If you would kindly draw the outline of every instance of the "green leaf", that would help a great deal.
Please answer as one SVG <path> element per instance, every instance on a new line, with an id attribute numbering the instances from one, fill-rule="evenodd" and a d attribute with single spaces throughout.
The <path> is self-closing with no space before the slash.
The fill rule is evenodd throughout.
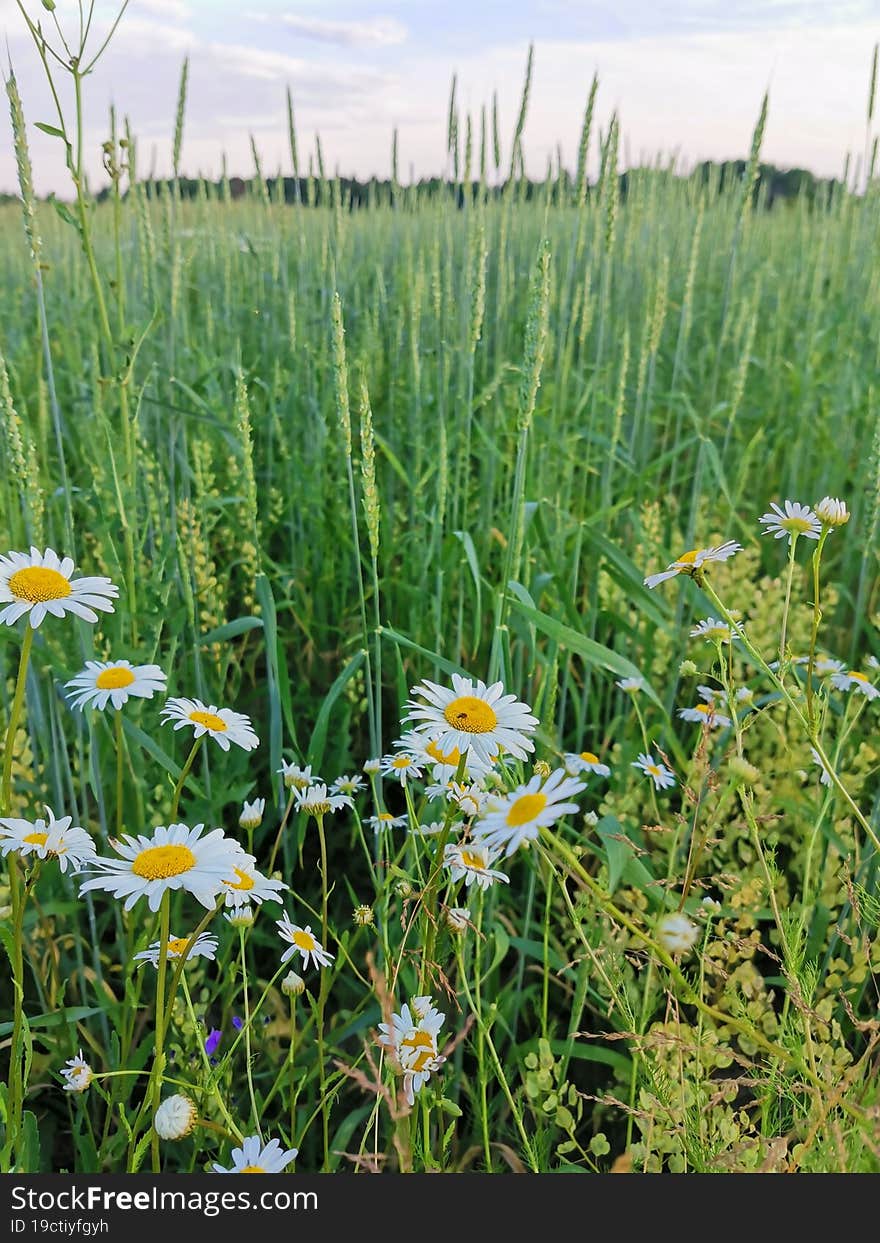
<path id="1" fill-rule="evenodd" d="M 199 640 L 200 646 L 206 646 L 215 643 L 220 643 L 237 636 L 255 629 L 263 629 L 263 620 L 258 617 L 241 617 L 211 630 L 202 635 Z"/>
<path id="2" fill-rule="evenodd" d="M 44 122 L 34 122 L 35 128 L 48 135 L 60 138 L 66 142 L 66 137 L 63 131 L 57 127 Z"/>
<path id="3" fill-rule="evenodd" d="M 19 1156 L 15 1172 L 30 1173 L 40 1173 L 40 1140 L 37 1119 L 33 1112 L 27 1110 L 23 1112 L 19 1146 Z"/>
<path id="4" fill-rule="evenodd" d="M 30 1029 L 39 1030 L 64 1025 L 73 1024 L 102 1012 L 102 1007 L 94 1007 L 79 1006 L 62 1008 L 52 1012 L 48 1012 L 32 1017 L 28 1020 Z M 0 1025 L 0 1036 L 6 1036 L 13 1030 L 13 1022 L 5 1022 Z"/>
<path id="5" fill-rule="evenodd" d="M 646 694 L 662 709 L 662 702 L 641 671 L 629 661 L 604 645 L 592 640 L 544 613 L 527 605 L 516 597 L 510 600 L 513 609 L 535 625 L 543 633 L 565 647 L 579 655 L 588 663 L 599 666 L 622 678 L 635 677 L 642 679 Z"/>
<path id="6" fill-rule="evenodd" d="M 459 674 L 466 677 L 466 673 L 463 667 L 437 654 L 407 638 L 392 628 L 383 626 L 380 631 L 381 637 L 390 641 L 417 652 L 433 663 L 440 669 L 449 674 Z"/>
<path id="7" fill-rule="evenodd" d="M 130 721 L 127 717 L 123 717 L 123 728 L 127 736 L 133 740 L 158 762 L 176 781 L 179 777 L 181 768 L 150 736 Z M 206 793 L 190 773 L 187 780 L 188 788 L 196 793 L 199 798 L 206 799 Z"/>
<path id="8" fill-rule="evenodd" d="M 364 651 L 359 651 L 349 662 L 343 671 L 336 679 L 328 692 L 320 709 L 308 747 L 307 762 L 319 770 L 323 758 L 330 717 L 333 707 L 346 685 L 363 663 L 365 656 Z"/>
<path id="9" fill-rule="evenodd" d="M 472 537 L 467 531 L 460 530 L 453 533 L 461 542 L 464 548 L 466 558 L 470 569 L 475 591 L 474 632 L 473 645 L 475 652 L 479 647 L 482 618 L 481 581 L 477 556 Z"/>

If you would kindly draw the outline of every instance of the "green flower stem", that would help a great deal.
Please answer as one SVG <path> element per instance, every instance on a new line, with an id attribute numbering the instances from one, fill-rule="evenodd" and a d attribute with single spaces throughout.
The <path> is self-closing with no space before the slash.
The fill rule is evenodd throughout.
<path id="1" fill-rule="evenodd" d="M 254 1091 L 252 1068 L 251 1035 L 251 1024 L 248 991 L 248 978 L 245 948 L 245 928 L 239 925 L 239 941 L 243 1005 L 245 1020 L 244 1032 L 245 1040 L 246 1075 L 253 1119 L 257 1134 L 262 1142 L 259 1114 Z"/>
<path id="2" fill-rule="evenodd" d="M 166 1029 L 165 1016 L 165 989 L 168 959 L 167 952 L 170 933 L 170 889 L 166 889 L 161 899 L 160 914 L 159 953 L 156 998 L 156 1021 L 153 1069 L 147 1096 L 150 1100 L 153 1117 L 161 1101 L 161 1093 L 164 1065 L 164 1042 Z M 151 1146 L 153 1173 L 160 1173 L 160 1160 L 158 1135 L 153 1125 Z"/>
<path id="3" fill-rule="evenodd" d="M 223 1095 L 214 1079 L 214 1071 L 199 1034 L 199 1023 L 196 1016 L 185 973 L 181 977 L 181 984 L 189 1016 L 195 1032 L 196 1043 L 206 1074 L 206 1086 L 213 1093 L 220 1111 L 226 1123 L 229 1130 L 240 1143 L 243 1138 L 243 1134 L 237 1126 L 228 1111 L 223 1099 Z M 200 1125 L 206 1125 L 205 1120 L 200 1120 Z"/>
<path id="4" fill-rule="evenodd" d="M 446 846 L 450 836 L 456 808 L 455 802 L 450 801 L 445 816 L 443 826 L 438 838 L 432 866 L 422 897 L 422 907 L 425 917 L 424 949 L 422 957 L 419 987 L 419 993 L 425 994 L 436 943 L 438 920 L 436 906 Z M 464 775 L 466 764 L 466 753 L 460 756 L 454 781 L 460 784 Z"/>
<path id="5" fill-rule="evenodd" d="M 122 721 L 122 711 L 118 708 L 115 713 L 114 725 L 115 735 L 116 757 L 116 827 L 117 837 L 121 837 L 124 825 L 123 788 L 124 756 L 124 747 Z"/>
<path id="6" fill-rule="evenodd" d="M 833 784 L 872 843 L 876 851 L 880 854 L 880 839 L 854 800 L 834 768 L 821 743 L 815 723 L 811 723 L 802 710 L 800 704 L 750 641 L 742 627 L 731 615 L 705 577 L 701 577 L 699 584 L 758 666 L 784 698 L 801 724 L 810 743 L 815 749 Z"/>
<path id="7" fill-rule="evenodd" d="M 183 788 L 204 739 L 207 735 L 203 734 L 195 740 L 178 778 L 172 798 L 171 808 L 169 814 L 169 823 L 174 823 L 178 813 L 179 803 Z"/>
<path id="8" fill-rule="evenodd" d="M 282 840 L 283 834 L 292 810 L 296 792 L 292 787 L 290 793 L 270 855 L 267 872 L 271 877 L 279 848 Z"/>
<path id="9" fill-rule="evenodd" d="M 485 1065 L 485 1040 L 483 1018 L 482 995 L 482 929 L 484 898 L 482 892 L 478 899 L 479 904 L 477 914 L 476 933 L 474 941 L 474 972 L 475 1012 L 477 1020 L 476 1033 L 476 1046 L 480 1105 L 479 1116 L 486 1172 L 493 1173 L 489 1129 L 488 1106 L 488 1081 Z M 459 966 L 463 973 L 464 967 L 460 955 Z"/>
<path id="10" fill-rule="evenodd" d="M 811 726 L 815 728 L 814 699 L 813 683 L 818 633 L 822 615 L 820 605 L 820 569 L 822 553 L 830 528 L 823 527 L 822 533 L 812 557 L 813 593 L 813 613 L 810 646 L 806 678 L 807 718 Z"/>
<path id="11" fill-rule="evenodd" d="M 13 981 L 13 1026 L 10 1049 L 8 1112 L 7 1128 L 11 1149 L 16 1145 L 20 1131 L 23 1096 L 22 1041 L 24 981 L 23 948 L 23 926 L 25 897 L 22 893 L 17 854 L 12 850 L 8 856 L 8 864 L 12 928 L 11 962 Z M 20 655 L 17 679 L 6 734 L 0 790 L 0 814 L 7 816 L 11 810 L 11 778 L 15 737 L 24 702 L 26 681 L 34 633 L 32 627 L 26 623 Z"/>
<path id="12" fill-rule="evenodd" d="M 782 678 L 785 656 L 788 620 L 790 609 L 791 594 L 795 564 L 795 554 L 797 542 L 799 536 L 797 532 L 793 532 L 790 537 L 789 553 L 786 582 L 785 596 L 778 655 L 778 666 L 781 682 Z"/>

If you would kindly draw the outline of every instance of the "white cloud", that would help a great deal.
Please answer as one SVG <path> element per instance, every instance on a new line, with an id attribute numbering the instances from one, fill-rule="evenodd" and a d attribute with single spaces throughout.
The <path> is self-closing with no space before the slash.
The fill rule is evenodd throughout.
<path id="1" fill-rule="evenodd" d="M 276 16 L 265 14 L 252 14 L 254 18 L 265 23 L 279 23 L 303 38 L 350 47 L 382 47 L 398 45 L 407 40 L 407 28 L 397 20 L 385 17 L 377 17 L 361 21 L 334 20 L 293 14 L 280 14 Z"/>
<path id="2" fill-rule="evenodd" d="M 146 12 L 175 21 L 185 21 L 193 14 L 190 6 L 182 0 L 134 0 L 139 12 Z"/>

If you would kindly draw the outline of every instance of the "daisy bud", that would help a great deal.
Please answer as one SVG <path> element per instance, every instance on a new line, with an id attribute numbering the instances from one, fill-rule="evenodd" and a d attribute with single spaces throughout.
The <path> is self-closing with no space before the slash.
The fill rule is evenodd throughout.
<path id="1" fill-rule="evenodd" d="M 832 529 L 845 525 L 849 520 L 850 516 L 845 503 L 838 499 L 827 496 L 816 506 L 815 513 L 825 528 Z"/>
<path id="2" fill-rule="evenodd" d="M 470 915 L 470 910 L 467 908 L 447 908 L 445 914 L 446 922 L 450 930 L 457 933 L 462 933 L 466 931 L 469 925 Z"/>
<path id="3" fill-rule="evenodd" d="M 682 661 L 679 667 L 679 674 L 683 677 L 691 677 L 697 674 L 698 670 L 697 665 L 691 659 L 687 659 Z"/>
<path id="4" fill-rule="evenodd" d="M 695 946 L 700 934 L 699 930 L 688 917 L 681 913 L 666 914 L 659 922 L 657 926 L 657 937 L 661 944 L 670 954 L 688 953 Z"/>
<path id="5" fill-rule="evenodd" d="M 552 772 L 550 765 L 545 761 L 539 760 L 534 763 L 533 770 L 534 774 L 540 776 L 543 780 L 550 776 L 551 770 Z"/>
<path id="6" fill-rule="evenodd" d="M 192 1100 L 183 1094 L 175 1094 L 162 1101 L 154 1115 L 154 1129 L 161 1139 L 175 1141 L 185 1138 L 193 1131 L 197 1118 L 197 1110 Z"/>
<path id="7" fill-rule="evenodd" d="M 708 916 L 713 916 L 720 913 L 722 909 L 721 903 L 707 894 L 702 900 L 700 905 L 704 909 Z"/>
<path id="8" fill-rule="evenodd" d="M 413 896 L 413 889 L 411 885 L 408 881 L 403 880 L 398 882 L 395 888 L 396 895 L 406 900 Z"/>
<path id="9" fill-rule="evenodd" d="M 244 801 L 242 811 L 239 817 L 239 826 L 244 829 L 249 830 L 253 830 L 257 828 L 261 825 L 265 808 L 265 799 L 259 798 L 252 802 Z"/>
<path id="10" fill-rule="evenodd" d="M 381 765 L 381 760 L 377 758 L 375 759 L 369 759 L 364 763 L 363 768 L 364 773 L 371 775 L 375 775 L 380 771 Z"/>
<path id="11" fill-rule="evenodd" d="M 352 918 L 356 925 L 364 927 L 374 925 L 375 919 L 373 909 L 368 905 L 359 905 L 354 909 Z"/>
<path id="12" fill-rule="evenodd" d="M 255 913 L 252 907 L 248 903 L 238 907 L 234 907 L 229 911 L 224 913 L 224 918 L 234 927 L 247 928 L 253 926 L 255 919 Z"/>
<path id="13" fill-rule="evenodd" d="M 305 980 L 293 971 L 290 971 L 284 978 L 281 983 L 281 988 L 283 993 L 288 996 L 296 997 L 301 995 L 305 989 Z"/>
<path id="14" fill-rule="evenodd" d="M 598 815 L 593 811 L 584 812 L 583 821 L 586 828 L 595 828 L 599 821 Z"/>

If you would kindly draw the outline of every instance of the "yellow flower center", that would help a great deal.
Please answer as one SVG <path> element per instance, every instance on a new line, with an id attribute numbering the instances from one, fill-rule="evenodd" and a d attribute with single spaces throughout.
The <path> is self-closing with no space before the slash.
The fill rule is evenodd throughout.
<path id="1" fill-rule="evenodd" d="M 123 667 L 114 667 L 102 671 L 96 679 L 96 687 L 101 690 L 113 690 L 129 687 L 135 680 L 135 675 L 130 669 Z"/>
<path id="2" fill-rule="evenodd" d="M 249 1166 L 243 1167 L 239 1172 L 243 1174 L 264 1174 L 268 1172 L 263 1167 L 257 1166 Z"/>
<path id="3" fill-rule="evenodd" d="M 693 565 L 701 550 L 695 549 L 683 553 L 677 560 L 676 564 Z"/>
<path id="4" fill-rule="evenodd" d="M 167 956 L 181 956 L 188 942 L 189 938 L 185 937 L 177 938 L 171 937 L 167 944 Z"/>
<path id="5" fill-rule="evenodd" d="M 195 854 L 185 845 L 162 845 L 145 848 L 132 862 L 132 870 L 135 875 L 147 880 L 166 879 L 190 871 L 196 864 Z"/>
<path id="6" fill-rule="evenodd" d="M 493 731 L 497 724 L 497 717 L 491 706 L 483 700 L 474 696 L 460 696 L 451 701 L 444 710 L 444 717 L 451 727 L 465 733 L 484 734 Z"/>
<path id="7" fill-rule="evenodd" d="M 460 851 L 460 857 L 463 865 L 468 868 L 476 870 L 484 870 L 486 865 L 484 856 L 478 853 L 463 849 Z"/>
<path id="8" fill-rule="evenodd" d="M 293 943 L 300 949 L 311 953 L 316 947 L 316 943 L 315 939 L 311 934 L 302 930 L 298 930 L 293 933 Z"/>
<path id="9" fill-rule="evenodd" d="M 661 776 L 661 769 L 656 765 L 650 764 L 646 766 L 646 772 L 653 776 Z"/>
<path id="10" fill-rule="evenodd" d="M 405 1048 L 419 1051 L 409 1068 L 416 1072 L 422 1071 L 427 1063 L 431 1061 L 434 1056 L 434 1040 L 430 1033 L 423 1031 L 415 1031 L 401 1042 L 401 1048 Z"/>
<path id="11" fill-rule="evenodd" d="M 243 891 L 248 891 L 254 888 L 255 882 L 254 878 L 236 867 L 232 867 L 237 879 L 236 881 L 224 880 L 223 883 L 232 889 Z"/>
<path id="12" fill-rule="evenodd" d="M 705 703 L 701 703 L 696 706 L 695 710 L 703 714 L 708 715 L 712 714 L 714 711 L 713 705 Z"/>
<path id="13" fill-rule="evenodd" d="M 547 805 L 547 796 L 542 792 L 531 794 L 527 794 L 520 797 L 511 805 L 506 818 L 506 824 L 510 827 L 519 827 L 534 820 Z"/>
<path id="14" fill-rule="evenodd" d="M 412 765 L 414 761 L 408 756 L 402 755 L 394 758 L 392 762 L 392 767 L 396 769 L 405 769 Z"/>
<path id="15" fill-rule="evenodd" d="M 454 748 L 449 752 L 443 754 L 436 742 L 432 740 L 426 744 L 425 749 L 427 755 L 439 763 L 457 766 L 461 758 L 459 748 Z"/>
<path id="16" fill-rule="evenodd" d="M 46 832 L 35 831 L 22 839 L 25 844 L 41 845 L 45 845 L 48 835 Z"/>
<path id="17" fill-rule="evenodd" d="M 56 570 L 44 567 L 32 566 L 16 571 L 7 582 L 11 593 L 17 599 L 32 604 L 65 598 L 71 595 L 72 588 L 67 578 Z"/>
<path id="18" fill-rule="evenodd" d="M 388 822 L 393 820 L 394 818 L 392 814 L 387 812 L 379 813 L 378 820 L 382 822 Z"/>
<path id="19" fill-rule="evenodd" d="M 189 720 L 210 730 L 216 732 L 225 732 L 228 728 L 226 722 L 220 717 L 214 713 L 198 711 L 189 712 Z"/>
<path id="20" fill-rule="evenodd" d="M 780 520 L 779 525 L 790 533 L 801 534 L 815 530 L 815 524 L 808 519 L 801 517 L 787 517 Z"/>
<path id="21" fill-rule="evenodd" d="M 856 680 L 863 683 L 867 683 L 869 680 L 867 676 L 859 672 L 849 671 L 847 675 L 850 679 Z"/>
<path id="22" fill-rule="evenodd" d="M 593 753 L 585 751 L 585 752 L 580 753 L 580 758 L 585 762 L 589 764 L 597 764 L 599 761 L 598 756 Z"/>

